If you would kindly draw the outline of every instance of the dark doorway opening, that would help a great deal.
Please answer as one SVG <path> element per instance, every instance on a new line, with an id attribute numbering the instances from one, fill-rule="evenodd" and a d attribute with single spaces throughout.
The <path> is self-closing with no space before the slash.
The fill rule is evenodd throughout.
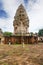
<path id="1" fill-rule="evenodd" d="M 1 42 L 1 37 L 0 39 L 0 44 Z"/>

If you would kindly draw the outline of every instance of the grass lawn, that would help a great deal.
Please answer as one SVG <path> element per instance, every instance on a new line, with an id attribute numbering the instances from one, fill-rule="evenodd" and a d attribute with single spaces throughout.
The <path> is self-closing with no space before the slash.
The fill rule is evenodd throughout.
<path id="1" fill-rule="evenodd" d="M 0 43 L 0 65 L 43 65 L 43 43 L 40 43 L 36 44 L 25 44 L 23 49 L 22 44 L 9 45 L 5 44 L 7 45 L 1 45 Z"/>

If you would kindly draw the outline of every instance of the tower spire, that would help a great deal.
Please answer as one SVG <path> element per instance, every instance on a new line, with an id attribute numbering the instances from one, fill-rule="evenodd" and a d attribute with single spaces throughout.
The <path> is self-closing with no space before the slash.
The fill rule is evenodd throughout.
<path id="1" fill-rule="evenodd" d="M 21 3 L 17 10 L 15 16 L 13 24 L 14 25 L 14 29 L 15 33 L 27 33 L 27 30 L 29 26 L 29 20 L 25 9 L 23 5 Z M 22 23 L 22 24 L 21 25 L 21 23 Z"/>

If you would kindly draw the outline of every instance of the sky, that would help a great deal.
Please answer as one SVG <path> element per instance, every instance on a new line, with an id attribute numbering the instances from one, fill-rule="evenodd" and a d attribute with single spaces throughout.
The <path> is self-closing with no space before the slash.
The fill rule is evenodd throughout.
<path id="1" fill-rule="evenodd" d="M 23 5 L 25 8 L 27 12 L 27 14 L 29 18 L 29 26 L 28 31 L 31 32 L 38 32 L 39 30 L 39 29 L 43 28 L 43 0 L 0 0 L 0 27 L 3 31 L 3 32 L 7 31 L 12 32 L 14 32 L 13 22 L 16 11 L 20 4 L 24 4 Z"/>

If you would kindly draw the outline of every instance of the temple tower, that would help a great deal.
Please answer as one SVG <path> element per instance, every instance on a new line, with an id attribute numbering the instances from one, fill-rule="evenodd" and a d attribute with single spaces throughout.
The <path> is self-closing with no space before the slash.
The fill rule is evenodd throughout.
<path id="1" fill-rule="evenodd" d="M 14 27 L 14 34 L 27 33 L 27 32 L 29 25 L 29 20 L 25 9 L 23 5 L 21 4 L 18 8 L 14 17 L 13 25 Z"/>

